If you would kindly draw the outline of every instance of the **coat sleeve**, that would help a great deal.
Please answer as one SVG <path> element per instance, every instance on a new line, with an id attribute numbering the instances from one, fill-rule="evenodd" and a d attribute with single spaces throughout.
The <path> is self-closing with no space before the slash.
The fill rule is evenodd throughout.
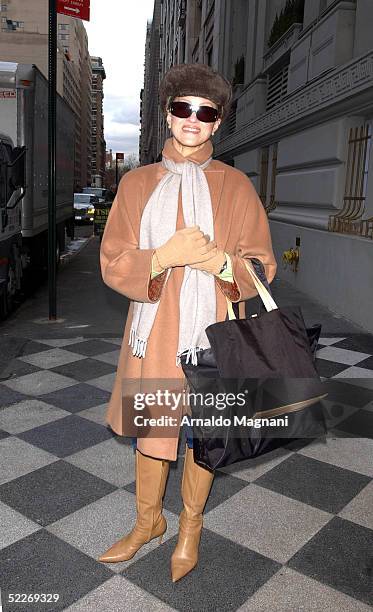
<path id="1" fill-rule="evenodd" d="M 250 258 L 257 258 L 264 264 L 266 276 L 269 283 L 273 280 L 276 272 L 277 266 L 272 247 L 272 243 L 269 225 L 267 215 L 260 199 L 250 179 L 248 179 L 247 186 L 248 189 L 246 201 L 246 208 L 239 239 L 234 249 L 229 253 L 232 263 L 233 283 L 226 282 L 218 278 L 215 279 L 220 288 L 229 300 L 233 302 L 244 301 L 257 295 L 257 291 L 249 273 L 246 268 L 244 260 L 250 261 Z"/>
<path id="2" fill-rule="evenodd" d="M 131 171 L 123 176 L 119 184 L 117 193 L 111 207 L 102 238 L 100 249 L 100 262 L 101 272 L 104 283 L 119 293 L 134 301 L 154 303 L 160 299 L 162 290 L 166 279 L 166 270 L 155 278 L 151 279 L 153 249 L 139 249 L 139 234 L 141 214 L 136 201 L 129 202 L 129 194 L 136 193 L 135 185 L 136 181 Z"/>

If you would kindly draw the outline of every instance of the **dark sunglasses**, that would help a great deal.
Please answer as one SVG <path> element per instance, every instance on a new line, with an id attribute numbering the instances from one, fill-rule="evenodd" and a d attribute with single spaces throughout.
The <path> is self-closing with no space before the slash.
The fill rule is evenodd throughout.
<path id="1" fill-rule="evenodd" d="M 200 106 L 192 104 L 188 102 L 179 101 L 175 101 L 170 104 L 169 109 L 171 114 L 179 118 L 187 118 L 191 116 L 192 112 L 196 111 L 196 116 L 199 121 L 208 123 L 216 121 L 219 115 L 218 110 L 212 107 L 204 105 Z"/>

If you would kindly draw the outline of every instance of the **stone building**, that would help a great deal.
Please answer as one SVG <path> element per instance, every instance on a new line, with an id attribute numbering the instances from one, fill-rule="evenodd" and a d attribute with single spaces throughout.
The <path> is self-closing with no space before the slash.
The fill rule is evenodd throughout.
<path id="1" fill-rule="evenodd" d="M 371 145 L 373 102 L 373 2 L 368 0 L 189 0 L 163 0 L 161 6 L 158 83 L 170 64 L 184 62 L 207 63 L 231 80 L 234 90 L 234 102 L 229 118 L 214 137 L 214 157 L 241 169 L 252 180 L 268 214 L 278 266 L 278 275 L 342 316 L 373 332 L 373 311 L 370 306 L 373 286 L 373 179 Z M 158 139 L 158 156 L 167 132 L 164 118 L 159 114 Z"/>
<path id="2" fill-rule="evenodd" d="M 153 19 L 147 25 L 145 49 L 144 74 L 144 87 L 141 92 L 140 109 L 140 118 L 141 128 L 139 144 L 139 161 L 141 165 L 152 163 L 157 159 L 159 153 L 158 132 L 159 117 L 158 106 L 158 92 L 160 68 L 159 54 L 160 50 L 160 20 L 161 0 L 155 0 L 154 4 Z"/>
<path id="3" fill-rule="evenodd" d="M 58 40 L 57 67 L 57 91 L 70 105 L 75 114 L 75 189 L 89 185 L 91 181 L 91 135 L 92 105 L 91 94 L 92 72 L 88 48 L 88 38 L 83 22 L 66 15 L 57 14 Z M 12 61 L 20 63 L 34 63 L 48 79 L 48 0 L 33 0 L 29 3 L 22 0 L 2 0 L 0 4 L 1 29 L 0 34 L 0 58 L 4 61 Z"/>
<path id="4" fill-rule="evenodd" d="M 104 119 L 103 110 L 104 88 L 104 80 L 106 77 L 105 71 L 101 57 L 91 56 L 92 72 L 92 162 L 92 185 L 99 187 L 103 185 L 105 170 L 106 143 L 104 137 Z"/>

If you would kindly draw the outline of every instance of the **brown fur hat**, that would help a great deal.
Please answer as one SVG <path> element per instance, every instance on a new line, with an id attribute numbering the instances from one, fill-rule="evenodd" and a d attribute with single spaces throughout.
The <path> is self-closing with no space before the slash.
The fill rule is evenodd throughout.
<path id="1" fill-rule="evenodd" d="M 206 64 L 195 63 L 193 64 L 178 64 L 171 67 L 165 74 L 160 84 L 159 91 L 159 100 L 162 111 L 166 114 L 169 103 L 175 97 L 187 95 L 206 98 L 217 104 L 219 107 L 221 120 L 224 120 L 228 114 L 232 100 L 232 88 L 230 82 L 221 75 Z"/>

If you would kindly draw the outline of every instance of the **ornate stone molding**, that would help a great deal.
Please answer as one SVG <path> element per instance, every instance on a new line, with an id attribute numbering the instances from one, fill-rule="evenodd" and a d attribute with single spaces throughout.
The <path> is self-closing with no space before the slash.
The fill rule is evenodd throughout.
<path id="1" fill-rule="evenodd" d="M 348 63 L 337 67 L 323 76 L 321 75 L 315 82 L 311 82 L 291 94 L 276 107 L 240 127 L 234 132 L 214 145 L 215 155 L 219 156 L 229 152 L 232 153 L 237 149 L 252 141 L 262 140 L 263 137 L 294 122 L 320 112 L 344 101 L 348 102 L 355 95 L 354 107 L 358 113 L 356 102 L 358 94 L 369 93 L 369 89 L 373 90 L 373 50 L 368 53 L 352 60 Z M 346 110 L 351 111 L 350 107 L 346 106 Z"/>

